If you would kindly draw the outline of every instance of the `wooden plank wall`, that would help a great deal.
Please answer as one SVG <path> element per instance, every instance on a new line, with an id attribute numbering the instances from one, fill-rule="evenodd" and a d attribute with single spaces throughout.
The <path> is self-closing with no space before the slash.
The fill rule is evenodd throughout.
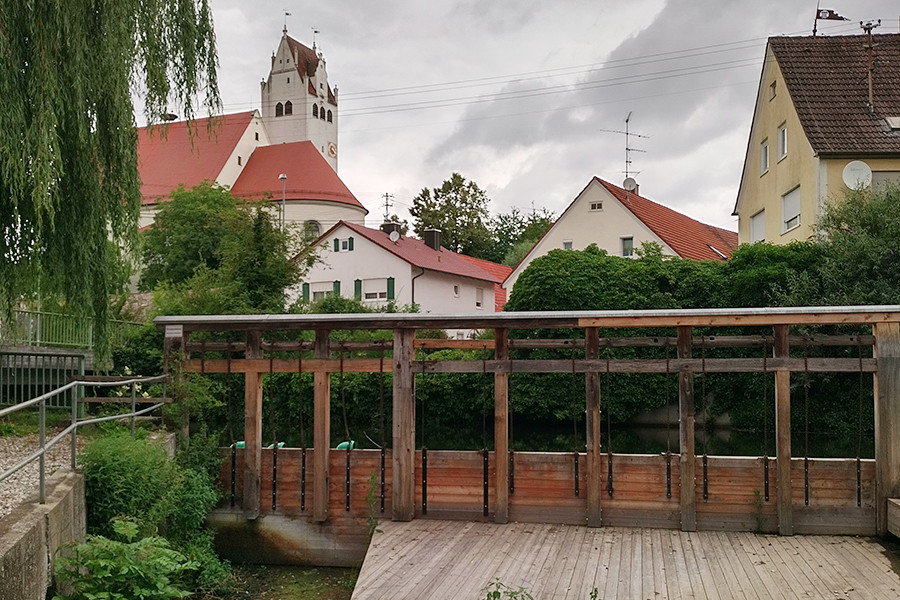
<path id="1" fill-rule="evenodd" d="M 861 506 L 857 506 L 856 459 L 809 459 L 809 505 L 805 504 L 804 459 L 791 459 L 791 484 L 794 533 L 868 535 L 875 534 L 874 486 L 875 460 L 860 460 Z M 703 458 L 695 457 L 697 529 L 705 530 L 777 532 L 778 528 L 776 501 L 776 462 L 769 458 L 769 501 L 764 498 L 764 467 L 762 457 L 709 456 L 706 462 L 707 498 L 703 496 Z M 607 491 L 609 455 L 600 456 L 602 525 L 677 529 L 681 527 L 679 455 L 671 455 L 671 497 L 667 497 L 666 455 L 613 454 L 612 496 Z M 587 486 L 586 453 L 579 454 L 578 492 L 576 496 L 574 453 L 515 452 L 511 469 L 513 489 L 509 496 L 509 520 L 534 523 L 586 524 L 587 517 Z M 415 452 L 415 518 L 481 521 L 493 520 L 495 513 L 495 454 L 489 451 L 488 472 L 488 517 L 483 515 L 483 454 L 479 451 L 428 451 L 427 514 L 422 511 L 422 452 Z M 366 502 L 372 470 L 376 474 L 375 509 L 378 518 L 391 518 L 391 451 L 385 453 L 385 512 L 380 512 L 380 450 L 353 450 L 350 454 L 350 511 L 346 509 L 346 452 L 332 450 L 330 458 L 329 519 L 365 519 L 370 511 Z M 277 451 L 277 482 L 276 509 L 272 509 L 272 449 L 262 449 L 261 516 L 275 514 L 310 519 L 314 511 L 314 450 L 306 450 L 305 510 L 301 510 L 301 449 L 284 448 Z M 220 479 L 224 508 L 230 507 L 231 449 L 224 448 Z M 235 510 L 240 510 L 243 490 L 244 449 L 235 451 Z"/>

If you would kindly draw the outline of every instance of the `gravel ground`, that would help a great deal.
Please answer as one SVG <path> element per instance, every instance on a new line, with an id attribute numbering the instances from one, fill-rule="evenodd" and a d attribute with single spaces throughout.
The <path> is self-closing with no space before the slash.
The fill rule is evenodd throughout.
<path id="1" fill-rule="evenodd" d="M 37 499 L 39 484 L 39 462 L 37 459 L 16 474 L 0 483 L 0 518 L 9 513 L 16 506 L 24 502 Z M 38 435 L 0 437 L 0 472 L 5 471 L 38 449 Z M 59 469 L 69 470 L 71 441 L 67 438 L 59 441 L 45 456 L 46 472 L 47 476 Z M 79 435 L 78 442 L 79 450 L 83 445 L 83 438 Z M 52 433 L 48 432 L 47 439 L 55 436 L 56 432 Z"/>

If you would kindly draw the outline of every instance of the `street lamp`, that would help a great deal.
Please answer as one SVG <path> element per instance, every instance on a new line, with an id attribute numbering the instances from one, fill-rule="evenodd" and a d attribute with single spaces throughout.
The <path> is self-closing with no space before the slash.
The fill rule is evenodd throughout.
<path id="1" fill-rule="evenodd" d="M 281 229 L 283 233 L 285 224 L 285 194 L 287 175 L 284 173 L 280 173 L 278 177 L 282 183 L 282 192 L 281 215 Z"/>

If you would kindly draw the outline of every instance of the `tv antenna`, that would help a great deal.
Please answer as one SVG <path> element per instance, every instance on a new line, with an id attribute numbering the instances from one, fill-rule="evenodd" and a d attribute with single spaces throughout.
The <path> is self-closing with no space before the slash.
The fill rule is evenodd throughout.
<path id="1" fill-rule="evenodd" d="M 638 173 L 633 173 L 630 168 L 632 163 L 631 156 L 631 152 L 647 152 L 644 150 L 631 147 L 630 140 L 631 136 L 642 138 L 647 138 L 648 136 L 630 133 L 630 121 L 632 114 L 630 110 L 625 120 L 625 179 L 623 186 L 626 191 L 634 191 L 637 187 L 637 183 L 631 175 Z"/>
<path id="2" fill-rule="evenodd" d="M 387 192 L 383 194 L 384 202 L 384 222 L 388 222 L 390 208 L 393 208 L 393 203 L 394 195 Z"/>

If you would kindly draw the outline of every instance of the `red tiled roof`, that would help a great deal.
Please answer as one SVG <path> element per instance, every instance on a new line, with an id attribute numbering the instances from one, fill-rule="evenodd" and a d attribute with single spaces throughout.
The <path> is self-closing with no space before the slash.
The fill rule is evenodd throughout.
<path id="1" fill-rule="evenodd" d="M 502 283 L 512 272 L 512 267 L 465 255 L 459 254 L 466 260 L 472 264 L 497 277 Z M 502 288 L 500 283 L 495 283 L 494 287 L 495 295 L 495 312 L 501 312 L 506 303 L 507 295 L 506 289 Z"/>
<path id="2" fill-rule="evenodd" d="M 502 279 L 467 260 L 469 258 L 441 247 L 441 251 L 436 251 L 419 239 L 406 236 L 401 236 L 396 243 L 391 241 L 387 233 L 381 230 L 369 228 L 344 221 L 340 221 L 335 227 L 343 225 L 359 235 L 380 246 L 413 266 L 426 269 L 489 282 L 496 284 L 501 283 Z M 322 235 L 321 239 L 326 239 L 334 228 Z"/>
<path id="3" fill-rule="evenodd" d="M 298 72 L 303 76 L 310 77 L 315 75 L 317 68 L 319 59 L 315 51 L 289 36 L 286 36 L 289 47 L 296 61 Z"/>
<path id="4" fill-rule="evenodd" d="M 900 34 L 874 35 L 873 115 L 868 108 L 868 64 L 865 35 L 798 37 L 771 37 L 768 42 L 777 60 L 805 134 L 815 152 L 819 154 L 900 154 L 900 131 L 890 131 L 883 118 L 900 115 Z"/>
<path id="5" fill-rule="evenodd" d="M 255 149 L 232 188 L 233 195 L 244 198 L 267 198 L 280 199 L 282 195 L 282 184 L 278 176 L 283 173 L 287 175 L 285 191 L 285 198 L 289 200 L 321 200 L 338 202 L 364 208 L 346 186 L 311 142 L 305 141 L 259 147 Z"/>
<path id="6" fill-rule="evenodd" d="M 738 234 L 734 232 L 702 223 L 676 211 L 631 192 L 627 192 L 623 189 L 599 178 L 593 178 L 615 197 L 674 251 L 679 257 L 696 260 L 712 260 L 721 261 L 727 259 L 738 244 Z M 726 258 L 718 254 L 716 250 L 722 253 Z"/>
<path id="7" fill-rule="evenodd" d="M 142 204 L 155 204 L 159 198 L 167 198 L 172 191 L 182 184 L 186 187 L 192 187 L 206 180 L 215 181 L 253 117 L 254 112 L 244 112 L 218 117 L 212 125 L 212 131 L 208 134 L 209 118 L 197 119 L 192 122 L 193 140 L 189 138 L 186 121 L 169 123 L 164 134 L 161 126 L 155 127 L 152 132 L 146 127 L 138 128 L 138 165 L 142 186 Z"/>

